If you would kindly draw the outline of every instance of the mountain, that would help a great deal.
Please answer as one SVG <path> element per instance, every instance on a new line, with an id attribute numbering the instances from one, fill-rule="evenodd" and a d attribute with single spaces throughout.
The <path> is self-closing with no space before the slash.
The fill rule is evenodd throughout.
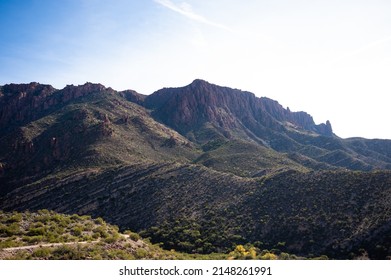
<path id="1" fill-rule="evenodd" d="M 301 165 L 311 168 L 326 168 L 341 167 L 353 170 L 360 170 L 367 171 L 377 169 L 391 169 L 390 141 L 355 139 L 342 139 L 334 135 L 329 120 L 324 124 L 316 125 L 310 115 L 304 112 L 292 112 L 288 109 L 284 109 L 278 102 L 265 97 L 259 98 L 252 93 L 215 85 L 201 80 L 196 80 L 189 85 L 181 88 L 168 88 L 160 90 L 145 98 L 145 106 L 152 110 L 152 116 L 157 120 L 174 129 L 192 141 L 203 146 L 205 151 L 211 147 L 215 147 L 232 140 L 239 140 L 285 154 L 285 156 Z"/>
<path id="2" fill-rule="evenodd" d="M 315 124 L 311 116 L 304 112 L 292 112 L 267 97 L 258 98 L 252 93 L 211 84 L 197 79 L 189 85 L 179 88 L 164 88 L 148 96 L 129 90 L 119 92 L 99 84 L 70 85 L 60 90 L 38 83 L 5 85 L 0 88 L 0 209 L 5 211 L 50 209 L 61 213 L 100 216 L 124 229 L 137 231 L 168 248 L 193 253 L 228 252 L 236 245 L 250 242 L 264 249 L 274 249 L 306 256 L 326 254 L 333 258 L 355 258 L 365 250 L 371 258 L 386 258 L 390 256 L 391 232 L 391 140 L 341 139 L 333 133 L 330 122 Z"/>
<path id="3" fill-rule="evenodd" d="M 2 179 L 11 181 L 11 185 L 16 180 L 30 182 L 43 175 L 51 173 L 56 169 L 61 171 L 91 167 L 98 167 L 137 162 L 142 161 L 175 160 L 188 162 L 188 158 L 193 158 L 198 152 L 186 138 L 158 123 L 152 119 L 146 109 L 132 102 L 127 101 L 140 96 L 136 93 L 128 91 L 119 93 L 101 85 L 88 83 L 82 86 L 68 86 L 61 90 L 55 90 L 51 87 L 32 83 L 28 85 L 8 85 L 1 88 L 0 104 L 1 108 L 0 119 L 0 131 L 1 135 L 0 160 Z M 175 149 L 170 148 L 175 145 Z"/>
<path id="4" fill-rule="evenodd" d="M 315 124 L 311 116 L 304 112 L 291 112 L 285 109 L 275 101 L 267 98 L 257 98 L 253 93 L 217 86 L 201 80 L 196 80 L 188 86 L 181 88 L 171 88 L 159 90 L 145 99 L 145 106 L 154 110 L 153 115 L 158 119 L 184 134 L 191 132 L 204 126 L 209 123 L 227 137 L 231 137 L 231 131 L 237 131 L 238 135 L 245 136 L 257 140 L 257 136 L 261 139 L 268 136 L 266 131 L 274 130 L 285 131 L 285 127 L 291 126 L 304 131 L 310 131 L 318 134 L 332 136 L 332 131 L 330 123 L 318 125 Z M 203 140 L 196 137 L 197 140 Z"/>

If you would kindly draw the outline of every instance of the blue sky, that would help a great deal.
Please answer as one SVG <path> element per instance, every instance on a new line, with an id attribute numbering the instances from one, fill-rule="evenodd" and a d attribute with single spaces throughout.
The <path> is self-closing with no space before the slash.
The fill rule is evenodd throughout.
<path id="1" fill-rule="evenodd" d="M 87 81 L 100 83 L 118 90 L 132 89 L 147 95 L 162 87 L 186 85 L 198 77 L 213 83 L 254 92 L 258 96 L 267 96 L 296 111 L 302 110 L 311 114 L 317 123 L 330 120 L 337 135 L 344 137 L 391 138 L 391 130 L 388 123 L 391 118 L 388 99 L 391 91 L 391 2 L 383 0 L 354 1 L 250 0 L 243 1 L 225 0 L 206 1 L 149 0 L 138 1 L 134 0 L 64 0 L 60 1 L 40 0 L 0 0 L 0 84 L 38 82 L 61 88 L 68 84 L 82 84 Z"/>

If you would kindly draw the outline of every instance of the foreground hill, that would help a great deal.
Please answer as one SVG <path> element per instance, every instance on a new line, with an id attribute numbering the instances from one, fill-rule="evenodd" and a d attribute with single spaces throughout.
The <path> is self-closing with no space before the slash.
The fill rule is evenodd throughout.
<path id="1" fill-rule="evenodd" d="M 173 259 L 206 258 L 201 255 L 190 255 L 163 250 L 158 246 L 140 238 L 138 234 L 128 231 L 120 233 L 117 226 L 110 225 L 101 218 L 93 219 L 89 216 L 66 215 L 46 210 L 40 210 L 36 212 L 12 212 L 8 213 L 0 212 L 0 259 L 38 259 L 49 260 L 90 259 L 97 260 L 104 259 L 109 260 L 128 259 L 160 259 L 164 260 Z M 205 257 L 209 259 L 224 259 L 229 255 L 212 254 Z M 283 257 L 295 257 L 284 254 Z"/>
<path id="2" fill-rule="evenodd" d="M 230 254 L 210 254 L 206 255 L 181 253 L 173 250 L 168 251 L 162 249 L 157 245 L 152 245 L 148 240 L 144 240 L 136 233 L 129 231 L 120 234 L 117 226 L 110 225 L 101 218 L 93 219 L 88 216 L 66 215 L 46 210 L 40 210 L 36 212 L 0 212 L 0 260 L 9 259 L 66 260 L 75 260 L 88 259 L 99 260 L 103 259 L 110 260 L 124 259 L 129 260 L 171 260 L 194 259 L 260 259 L 264 260 L 285 259 L 297 259 L 299 257 L 282 252 L 278 254 L 250 246 L 238 245 Z M 324 259 L 326 256 L 316 257 Z"/>
<path id="3" fill-rule="evenodd" d="M 101 85 L 88 83 L 81 86 L 68 86 L 61 90 L 36 83 L 17 85 L 13 84 L 0 87 L 0 206 L 4 211 L 50 209 L 62 213 L 86 215 L 101 217 L 123 229 L 130 229 L 163 244 L 164 248 L 193 253 L 230 252 L 239 244 L 254 243 L 258 248 L 280 250 L 304 256 L 325 255 L 334 258 L 353 258 L 365 253 L 371 258 L 383 259 L 390 256 L 391 224 L 391 140 L 342 139 L 333 134 L 330 123 L 316 125 L 309 114 L 285 109 L 275 101 L 265 98 L 258 98 L 251 93 L 210 84 L 204 81 L 198 80 L 182 88 L 165 88 L 147 97 L 130 90 L 119 92 Z"/>

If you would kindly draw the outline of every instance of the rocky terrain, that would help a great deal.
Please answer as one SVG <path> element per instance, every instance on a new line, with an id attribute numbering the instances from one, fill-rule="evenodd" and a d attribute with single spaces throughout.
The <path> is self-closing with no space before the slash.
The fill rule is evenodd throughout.
<path id="1" fill-rule="evenodd" d="M 0 209 L 5 211 L 50 209 L 61 213 L 100 216 L 123 229 L 130 229 L 163 244 L 164 248 L 193 253 L 230 252 L 239 244 L 251 243 L 262 249 L 273 249 L 305 256 L 327 255 L 332 258 L 355 258 L 364 254 L 372 258 L 386 259 L 391 255 L 391 140 L 343 139 L 334 134 L 330 122 L 315 124 L 311 116 L 304 112 L 292 112 L 275 101 L 265 97 L 258 98 L 253 93 L 214 85 L 202 80 L 196 80 L 189 85 L 179 88 L 164 88 L 148 96 L 130 90 L 119 92 L 99 84 L 87 83 L 81 86 L 68 86 L 60 90 L 39 83 L 5 85 L 0 87 Z"/>

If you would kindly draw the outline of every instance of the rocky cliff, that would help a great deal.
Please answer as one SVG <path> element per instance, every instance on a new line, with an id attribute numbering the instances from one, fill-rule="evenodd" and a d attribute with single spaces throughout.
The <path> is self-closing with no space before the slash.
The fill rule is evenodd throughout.
<path id="1" fill-rule="evenodd" d="M 5 85 L 0 88 L 0 130 L 6 127 L 10 127 L 16 124 L 23 124 L 36 119 L 44 115 L 44 113 L 49 111 L 58 105 L 62 106 L 74 100 L 87 95 L 105 90 L 107 89 L 99 84 L 87 83 L 81 86 L 70 85 L 61 90 L 57 90 L 50 85 L 45 85 L 34 82 L 27 84 L 13 84 Z"/>
<path id="2" fill-rule="evenodd" d="M 180 88 L 166 88 L 158 91 L 146 98 L 145 102 L 145 106 L 153 110 L 153 115 L 159 120 L 184 134 L 196 128 L 202 127 L 206 123 L 210 123 L 223 130 L 238 129 L 248 129 L 253 133 L 262 138 L 263 128 L 267 128 L 284 131 L 287 124 L 301 130 L 305 130 L 316 133 L 320 135 L 333 136 L 332 128 L 330 123 L 316 125 L 310 115 L 304 112 L 292 112 L 288 109 L 284 109 L 278 102 L 265 97 L 259 98 L 252 93 L 235 89 L 214 85 L 202 80 L 195 80 L 190 85 Z"/>

